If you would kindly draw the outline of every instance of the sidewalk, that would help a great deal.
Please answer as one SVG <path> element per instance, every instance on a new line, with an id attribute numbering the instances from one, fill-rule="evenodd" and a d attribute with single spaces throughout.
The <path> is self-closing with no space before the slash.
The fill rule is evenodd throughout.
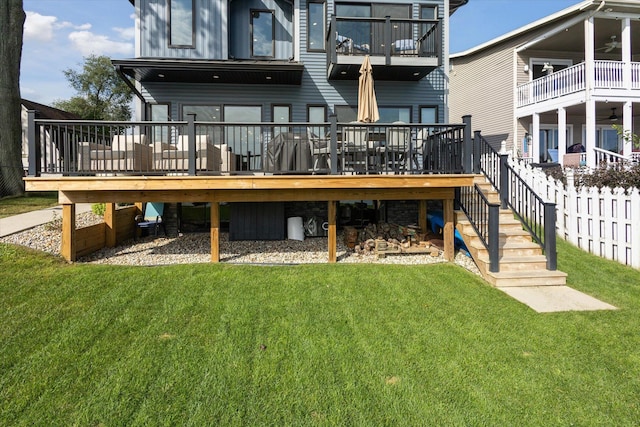
<path id="1" fill-rule="evenodd" d="M 56 206 L 50 208 L 29 212 L 0 219 L 0 238 L 26 230 L 30 229 L 43 224 L 50 222 L 56 218 L 62 218 L 62 206 Z M 82 203 L 80 204 L 76 204 L 76 214 L 91 211 L 91 204 Z"/>

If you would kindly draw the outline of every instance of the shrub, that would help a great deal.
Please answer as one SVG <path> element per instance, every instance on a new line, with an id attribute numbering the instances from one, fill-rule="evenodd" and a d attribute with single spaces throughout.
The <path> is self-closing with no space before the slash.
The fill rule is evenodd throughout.
<path id="1" fill-rule="evenodd" d="M 101 216 L 103 216 L 105 212 L 106 208 L 106 204 L 104 203 L 94 203 L 96 204 L 92 204 L 91 209 L 94 214 Z"/>
<path id="2" fill-rule="evenodd" d="M 630 164 L 605 165 L 601 165 L 591 172 L 584 172 L 576 171 L 575 182 L 577 187 L 596 187 L 600 189 L 604 187 L 629 189 L 632 188 L 640 188 L 640 164 L 636 163 Z"/>

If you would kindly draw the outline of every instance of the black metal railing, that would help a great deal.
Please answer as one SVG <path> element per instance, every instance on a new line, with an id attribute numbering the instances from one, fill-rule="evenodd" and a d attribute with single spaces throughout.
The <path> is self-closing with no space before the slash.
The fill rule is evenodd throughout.
<path id="1" fill-rule="evenodd" d="M 389 57 L 430 57 L 441 58 L 442 52 L 442 38 L 440 20 L 428 19 L 374 18 L 342 17 L 332 15 L 327 33 L 328 53 L 335 64 L 336 54 L 345 55 L 364 55 Z"/>
<path id="2" fill-rule="evenodd" d="M 500 204 L 490 202 L 480 187 L 477 184 L 472 187 L 461 187 L 458 202 L 460 207 L 467 217 L 483 245 L 487 249 L 489 256 L 489 272 L 499 272 L 499 226 Z"/>
<path id="3" fill-rule="evenodd" d="M 555 204 L 543 201 L 536 193 L 516 172 L 508 163 L 509 155 L 501 154 L 484 139 L 478 130 L 474 135 L 474 142 L 473 169 L 475 173 L 482 173 L 492 185 L 499 192 L 502 209 L 510 208 L 526 230 L 531 234 L 533 240 L 540 245 L 547 258 L 547 268 L 554 271 L 557 267 L 556 238 L 555 232 L 556 228 L 556 217 Z M 494 238 L 499 239 L 499 231 Z"/>
<path id="4" fill-rule="evenodd" d="M 38 176 L 42 173 L 70 175 L 120 174 L 141 175 L 163 175 L 172 174 L 199 175 L 227 173 L 240 174 L 371 174 L 463 173 L 465 146 L 471 145 L 464 125 L 424 124 L 388 124 L 338 123 L 334 115 L 328 123 L 260 123 L 200 122 L 190 115 L 186 121 L 144 122 L 61 121 L 29 119 L 29 175 Z"/>

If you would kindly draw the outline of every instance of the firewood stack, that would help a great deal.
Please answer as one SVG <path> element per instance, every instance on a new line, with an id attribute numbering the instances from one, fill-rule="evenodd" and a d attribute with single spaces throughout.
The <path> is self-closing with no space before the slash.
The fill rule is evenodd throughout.
<path id="1" fill-rule="evenodd" d="M 384 223 L 370 224 L 364 228 L 359 230 L 352 227 L 345 227 L 344 237 L 346 245 L 360 255 L 377 254 L 380 258 L 387 254 L 400 253 L 427 253 L 433 256 L 438 256 L 442 247 L 442 241 L 435 236 L 429 233 L 423 233 L 417 225 L 401 226 L 396 224 Z"/>

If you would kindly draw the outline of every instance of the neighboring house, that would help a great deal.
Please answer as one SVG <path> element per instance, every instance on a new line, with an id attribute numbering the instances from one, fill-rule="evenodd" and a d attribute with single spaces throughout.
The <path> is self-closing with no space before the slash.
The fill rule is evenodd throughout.
<path id="1" fill-rule="evenodd" d="M 604 160 L 628 158 L 634 155 L 631 142 L 620 137 L 611 124 L 618 124 L 627 132 L 640 133 L 640 3 L 636 0 L 588 0 L 464 52 L 451 55 L 450 86 L 450 110 L 453 118 L 467 113 L 473 115 L 473 124 L 496 149 L 502 141 L 507 141 L 507 148 L 517 156 L 530 159 L 534 163 L 557 161 L 566 165 L 583 163 L 594 166 Z M 581 143 L 585 150 L 581 155 L 577 149 Z M 578 153 L 565 156 L 567 149 Z"/>
<path id="2" fill-rule="evenodd" d="M 28 158 L 28 153 L 27 128 L 28 124 L 27 119 L 27 111 L 32 110 L 36 111 L 36 117 L 40 119 L 63 120 L 77 120 L 81 119 L 77 115 L 52 107 L 24 99 L 21 99 L 21 106 L 22 140 L 22 159 L 23 167 L 27 170 L 29 165 Z M 51 149 L 46 150 L 56 161 L 60 157 L 58 147 L 50 147 Z M 49 145 L 51 138 L 48 132 L 47 132 L 41 137 L 41 141 Z"/>
<path id="3" fill-rule="evenodd" d="M 134 79 L 139 102 L 138 118 L 145 120 L 186 120 L 188 113 L 197 113 L 197 120 L 215 122 L 326 122 L 330 114 L 336 114 L 339 122 L 356 120 L 359 67 L 365 54 L 371 55 L 381 123 L 403 122 L 420 123 L 448 122 L 447 91 L 449 15 L 469 0 L 427 0 L 415 2 L 393 0 L 360 2 L 329 0 L 260 0 L 238 1 L 216 0 L 129 0 L 136 7 L 136 55 L 134 59 L 112 60 L 118 71 Z"/>

